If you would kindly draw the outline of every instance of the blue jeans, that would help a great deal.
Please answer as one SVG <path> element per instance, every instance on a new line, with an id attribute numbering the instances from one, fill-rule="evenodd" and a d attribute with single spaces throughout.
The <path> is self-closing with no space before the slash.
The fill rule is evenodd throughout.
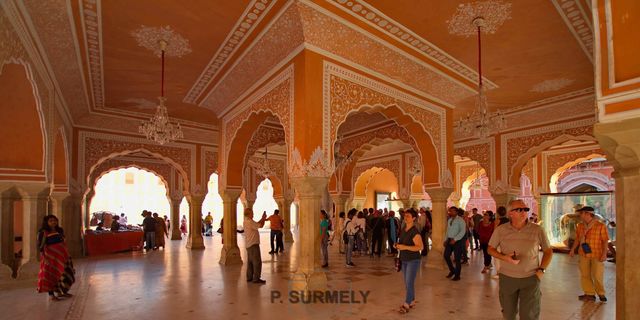
<path id="1" fill-rule="evenodd" d="M 352 258 L 355 236 L 351 235 L 348 236 L 348 241 L 346 251 L 346 263 L 348 264 L 352 263 Z"/>
<path id="2" fill-rule="evenodd" d="M 415 287 L 414 285 L 418 270 L 420 266 L 420 259 L 413 259 L 415 260 L 402 261 L 402 269 L 403 275 L 406 291 L 406 296 L 405 303 L 409 305 L 415 300 Z"/>

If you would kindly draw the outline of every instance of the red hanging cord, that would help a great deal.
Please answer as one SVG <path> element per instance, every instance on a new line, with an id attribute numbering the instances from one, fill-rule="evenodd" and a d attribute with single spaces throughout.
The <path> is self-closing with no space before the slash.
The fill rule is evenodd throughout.
<path id="1" fill-rule="evenodd" d="M 161 52 L 161 66 L 162 64 L 161 71 L 161 97 L 164 97 L 164 68 L 165 56 L 165 52 L 163 49 Z"/>
<path id="2" fill-rule="evenodd" d="M 479 88 L 483 87 L 482 86 L 482 74 L 481 55 L 481 27 L 479 26 L 477 26 L 478 40 L 478 60 L 479 80 Z"/>

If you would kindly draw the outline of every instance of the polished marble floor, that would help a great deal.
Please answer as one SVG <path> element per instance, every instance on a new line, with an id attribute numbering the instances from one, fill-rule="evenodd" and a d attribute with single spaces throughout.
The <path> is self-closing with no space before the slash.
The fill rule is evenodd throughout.
<path id="1" fill-rule="evenodd" d="M 269 255 L 268 233 L 262 233 L 263 278 L 268 282 L 262 285 L 245 282 L 245 266 L 222 266 L 218 264 L 221 246 L 219 235 L 205 238 L 206 250 L 192 251 L 184 247 L 186 240 L 170 241 L 166 251 L 125 253 L 94 258 L 76 259 L 78 279 L 72 290 L 75 296 L 61 302 L 49 302 L 45 294 L 36 294 L 34 281 L 13 283 L 0 289 L 0 319 L 239 319 L 491 319 L 501 319 L 497 281 L 481 273 L 483 256 L 474 253 L 469 265 L 463 268 L 462 281 L 453 282 L 445 278 L 446 272 L 437 268 L 441 258 L 436 259 L 436 264 L 424 262 L 416 281 L 417 306 L 404 316 L 395 311 L 405 297 L 401 276 L 392 270 L 393 260 L 390 256 L 375 260 L 365 256 L 353 258 L 357 268 L 346 268 L 336 246 L 330 247 L 330 265 L 327 271 L 329 290 L 353 290 L 355 295 L 352 304 L 338 304 L 316 303 L 311 304 L 291 303 L 287 298 L 290 286 L 290 272 L 294 270 L 297 249 L 286 243 L 284 255 Z M 580 292 L 576 257 L 572 260 L 564 254 L 557 254 L 542 283 L 543 299 L 541 319 L 615 319 L 615 264 L 606 263 L 605 279 L 609 302 L 581 302 L 576 299 Z M 239 245 L 245 259 L 243 238 L 239 236 Z M 275 291 L 279 292 L 285 297 L 272 299 Z M 370 291 L 365 304 L 361 292 Z"/>

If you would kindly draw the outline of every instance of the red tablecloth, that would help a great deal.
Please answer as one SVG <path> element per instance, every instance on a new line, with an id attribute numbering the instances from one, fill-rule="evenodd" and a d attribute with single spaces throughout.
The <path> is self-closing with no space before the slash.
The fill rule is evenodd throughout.
<path id="1" fill-rule="evenodd" d="M 142 250 L 143 242 L 144 232 L 133 232 L 102 233 L 100 234 L 86 234 L 84 239 L 87 255 L 99 255 L 134 250 Z"/>

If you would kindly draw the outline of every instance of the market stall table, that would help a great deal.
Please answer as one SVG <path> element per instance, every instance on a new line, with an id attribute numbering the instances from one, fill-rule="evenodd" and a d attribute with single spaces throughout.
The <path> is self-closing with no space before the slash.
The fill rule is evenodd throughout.
<path id="1" fill-rule="evenodd" d="M 85 233 L 85 239 L 86 255 L 98 255 L 114 253 L 126 251 L 138 250 L 142 250 L 144 233 L 141 231 L 123 231 L 114 233 L 110 232 L 98 233 Z"/>

